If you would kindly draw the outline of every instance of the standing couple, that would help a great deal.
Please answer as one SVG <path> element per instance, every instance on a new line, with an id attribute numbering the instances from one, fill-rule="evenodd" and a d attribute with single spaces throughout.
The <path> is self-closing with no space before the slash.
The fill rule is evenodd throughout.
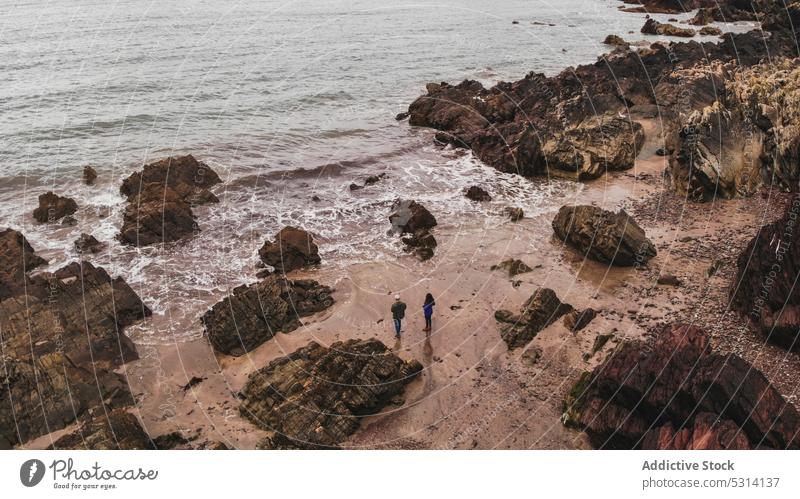
<path id="1" fill-rule="evenodd" d="M 392 306 L 391 310 L 395 328 L 395 336 L 398 340 L 400 337 L 402 321 L 405 316 L 406 305 L 400 298 L 400 294 L 394 296 L 395 300 Z M 433 309 L 435 305 L 435 301 L 431 293 L 427 293 L 422 307 L 426 325 L 423 331 L 430 332 L 432 327 L 432 319 Z"/>

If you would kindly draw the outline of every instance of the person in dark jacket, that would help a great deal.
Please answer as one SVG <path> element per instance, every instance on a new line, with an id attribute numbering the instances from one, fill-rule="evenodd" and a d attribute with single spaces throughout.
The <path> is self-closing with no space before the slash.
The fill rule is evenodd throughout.
<path id="1" fill-rule="evenodd" d="M 401 331 L 401 323 L 405 313 L 406 308 L 406 304 L 400 300 L 400 296 L 395 294 L 395 301 L 391 308 L 392 316 L 394 321 L 395 331 L 395 337 L 399 339 Z"/>
<path id="2" fill-rule="evenodd" d="M 430 332 L 432 328 L 432 319 L 433 309 L 435 305 L 435 301 L 431 293 L 427 293 L 424 302 L 423 307 L 423 311 L 426 325 L 424 329 L 425 332 Z"/>

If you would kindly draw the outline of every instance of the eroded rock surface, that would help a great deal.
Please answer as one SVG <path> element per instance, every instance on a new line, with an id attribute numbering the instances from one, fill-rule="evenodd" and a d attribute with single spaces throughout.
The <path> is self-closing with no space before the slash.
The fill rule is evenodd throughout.
<path id="1" fill-rule="evenodd" d="M 630 266 L 644 264 L 657 254 L 656 248 L 636 222 L 622 210 L 615 213 L 594 206 L 583 205 L 579 206 L 563 206 L 551 224 L 556 236 L 577 250 L 580 254 L 597 261 L 620 266 Z"/>
<path id="2" fill-rule="evenodd" d="M 35 254 L 34 250 L 22 233 L 12 229 L 6 229 L 0 232 L 0 299 L 4 299 L 13 294 L 18 284 L 22 284 L 26 273 L 42 265 L 46 265 L 47 261 Z"/>
<path id="3" fill-rule="evenodd" d="M 46 192 L 38 197 L 39 205 L 33 212 L 33 216 L 36 221 L 40 223 L 55 223 L 60 221 L 66 217 L 70 216 L 77 212 L 78 208 L 77 204 L 73 199 L 55 194 L 51 191 Z"/>
<path id="4" fill-rule="evenodd" d="M 255 348 L 271 338 L 280 331 L 287 333 L 301 327 L 300 318 L 323 310 L 333 305 L 332 289 L 312 280 L 290 280 L 273 275 L 253 284 L 240 286 L 234 289 L 231 295 L 216 304 L 202 316 L 201 321 L 211 344 L 219 352 L 230 355 L 239 356 Z"/>
<path id="5" fill-rule="evenodd" d="M 65 427 L 90 410 L 110 409 L 132 404 L 133 399 L 124 376 L 114 372 L 121 364 L 137 358 L 133 344 L 122 332 L 124 327 L 150 314 L 149 310 L 131 288 L 120 278 L 113 279 L 101 268 L 85 262 L 70 264 L 52 273 L 42 273 L 33 277 L 25 276 L 26 285 L 17 284 L 0 302 L 0 328 L 2 332 L 4 370 L 0 379 L 0 448 L 6 448 Z"/>
<path id="6" fill-rule="evenodd" d="M 398 200 L 393 205 L 389 219 L 394 231 L 401 233 L 413 233 L 421 229 L 431 229 L 438 224 L 436 219 L 426 207 L 420 203 L 412 200 Z"/>
<path id="7" fill-rule="evenodd" d="M 594 447 L 603 449 L 674 448 L 684 449 L 751 448 L 796 449 L 800 447 L 800 418 L 794 406 L 787 402 L 758 370 L 738 356 L 717 354 L 712 351 L 707 333 L 694 326 L 674 325 L 668 327 L 650 343 L 625 343 L 591 373 L 585 373 L 571 391 L 565 402 L 564 423 L 586 432 Z"/>
<path id="8" fill-rule="evenodd" d="M 48 449 L 69 450 L 149 450 L 156 449 L 154 442 L 142 427 L 135 415 L 123 409 L 118 409 L 107 413 L 102 412 L 92 419 L 83 423 L 73 432 L 63 436 L 54 442 Z"/>
<path id="9" fill-rule="evenodd" d="M 243 400 L 239 412 L 254 424 L 273 434 L 259 447 L 276 449 L 295 448 L 307 449 L 322 448 L 335 448 L 358 429 L 362 417 L 378 412 L 402 394 L 406 385 L 422 372 L 422 365 L 416 361 L 405 361 L 395 355 L 382 343 L 375 339 L 365 340 L 351 340 L 335 343 L 328 348 L 313 342 L 289 355 L 272 361 L 268 365 L 252 374 L 241 393 Z"/>

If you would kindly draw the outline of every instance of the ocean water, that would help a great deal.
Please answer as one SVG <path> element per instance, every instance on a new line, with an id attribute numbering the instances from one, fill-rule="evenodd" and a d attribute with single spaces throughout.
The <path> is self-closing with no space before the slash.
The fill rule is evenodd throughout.
<path id="1" fill-rule="evenodd" d="M 619 0 L 416 1 L 412 2 L 236 0 L 6 1 L 0 17 L 0 225 L 22 229 L 37 250 L 50 260 L 50 271 L 78 258 L 71 243 L 84 231 L 109 244 L 108 250 L 90 260 L 125 278 L 157 314 L 154 322 L 131 333 L 140 342 L 177 341 L 202 334 L 196 317 L 236 285 L 253 281 L 258 247 L 285 224 L 301 226 L 317 235 L 325 265 L 341 267 L 378 258 L 400 258 L 400 242 L 386 234 L 389 204 L 396 198 L 409 197 L 422 201 L 446 223 L 497 224 L 501 207 L 512 203 L 533 214 L 552 207 L 564 193 L 580 186 L 528 181 L 517 176 L 500 174 L 465 155 L 433 147 L 429 130 L 414 129 L 393 119 L 432 81 L 479 80 L 488 85 L 536 71 L 553 74 L 570 65 L 589 63 L 606 50 L 601 41 L 611 32 L 636 41 L 645 15 L 619 13 Z M 123 199 L 118 192 L 121 179 L 152 160 L 188 152 L 211 165 L 226 182 L 215 190 L 222 203 L 196 210 L 202 232 L 189 240 L 163 248 L 135 249 L 120 246 L 114 238 L 120 227 Z M 36 225 L 31 216 L 38 195 L 48 190 L 74 197 L 80 206 L 77 227 L 58 228 Z M 462 190 L 473 183 L 489 186 L 496 201 L 480 208 L 462 198 Z M 351 193 L 349 184 L 383 172 L 387 179 L 369 188 Z M 101 176 L 95 188 L 80 184 L 82 166 L 93 165 Z"/>

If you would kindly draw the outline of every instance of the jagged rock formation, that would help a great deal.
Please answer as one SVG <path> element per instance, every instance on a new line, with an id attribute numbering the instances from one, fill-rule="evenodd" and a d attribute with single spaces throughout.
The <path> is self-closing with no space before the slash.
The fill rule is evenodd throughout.
<path id="1" fill-rule="evenodd" d="M 564 324 L 566 328 L 573 332 L 576 332 L 583 329 L 596 317 L 597 313 L 593 308 L 587 308 L 583 310 L 574 310 L 564 316 Z"/>
<path id="2" fill-rule="evenodd" d="M 436 219 L 426 207 L 420 203 L 412 200 L 398 200 L 393 205 L 389 220 L 392 225 L 393 231 L 401 233 L 413 233 L 421 229 L 431 229 L 438 224 Z"/>
<path id="3" fill-rule="evenodd" d="M 260 258 L 263 263 L 274 268 L 277 273 L 285 274 L 296 269 L 319 264 L 321 260 L 318 247 L 314 242 L 313 237 L 307 231 L 290 226 L 286 226 L 275 235 L 274 242 L 266 241 L 259 251 Z"/>
<path id="4" fill-rule="evenodd" d="M 56 195 L 51 190 L 46 193 L 42 194 L 38 197 L 39 205 L 34 211 L 33 216 L 36 221 L 40 223 L 55 223 L 65 218 L 74 214 L 78 209 L 77 203 L 73 199 Z"/>
<path id="5" fill-rule="evenodd" d="M 320 448 L 335 448 L 358 428 L 361 417 L 378 412 L 389 403 L 395 403 L 407 384 L 422 372 L 422 365 L 416 361 L 403 361 L 378 340 L 353 340 L 335 343 L 328 348 L 313 342 L 289 355 L 272 361 L 268 365 L 252 374 L 241 393 L 243 399 L 239 412 L 254 424 L 273 434 L 259 447 L 276 449 L 295 448 L 309 449 Z"/>
<path id="6" fill-rule="evenodd" d="M 133 344 L 121 331 L 124 327 L 150 314 L 150 310 L 121 278 L 112 279 L 103 269 L 84 262 L 70 264 L 52 273 L 42 273 L 32 277 L 15 275 L 20 281 L 8 287 L 0 303 L 0 328 L 2 332 L 3 370 L 0 374 L 0 448 L 6 448 L 65 427 L 91 409 L 113 408 L 133 404 L 133 399 L 124 377 L 113 371 L 121 364 L 137 357 Z"/>
<path id="7" fill-rule="evenodd" d="M 546 288 L 540 288 L 523 304 L 520 314 L 515 314 L 507 310 L 499 310 L 495 312 L 495 319 L 503 325 L 500 331 L 501 338 L 505 341 L 510 351 L 526 345 L 543 329 L 573 310 L 573 306 L 561 302 L 553 290 Z"/>
<path id="8" fill-rule="evenodd" d="M 495 265 L 492 265 L 490 269 L 493 270 L 503 270 L 507 272 L 510 278 L 520 274 L 529 272 L 533 269 L 523 262 L 518 259 L 509 258 Z"/>
<path id="9" fill-rule="evenodd" d="M 287 333 L 301 326 L 299 319 L 330 307 L 333 303 L 332 289 L 312 280 L 289 280 L 276 276 L 270 276 L 254 284 L 240 286 L 234 289 L 231 295 L 216 304 L 200 318 L 211 344 L 219 352 L 230 355 L 239 356 L 255 348 L 271 338 L 280 331 Z"/>
<path id="10" fill-rule="evenodd" d="M 774 2 L 755 0 L 753 8 L 762 20 L 763 29 L 772 32 L 765 38 L 759 30 L 743 34 L 727 34 L 718 42 L 653 43 L 650 47 L 633 50 L 617 50 L 600 58 L 596 63 L 567 69 L 555 77 L 532 73 L 515 82 L 502 82 L 487 90 L 479 82 L 467 80 L 457 85 L 434 83 L 427 84 L 426 93 L 409 105 L 409 124 L 437 129 L 437 140 L 458 146 L 470 148 L 479 159 L 501 171 L 530 176 L 563 174 L 563 167 L 570 178 L 591 179 L 604 171 L 604 165 L 627 165 L 629 157 L 637 154 L 640 133 L 626 116 L 644 112 L 655 113 L 677 133 L 693 110 L 701 110 L 715 100 L 714 87 L 708 80 L 683 82 L 689 72 L 702 72 L 704 68 L 718 64 L 734 64 L 746 68 L 759 63 L 766 58 L 770 60 L 798 56 L 790 21 L 795 12 L 793 4 L 783 9 Z M 679 7 L 677 3 L 665 2 L 655 3 L 648 2 L 646 6 L 668 10 Z M 718 3 L 710 1 L 689 2 L 696 7 L 715 7 Z M 625 158 L 621 163 L 610 158 Z M 725 5 L 739 5 L 734 0 Z M 598 158 L 597 149 L 605 152 Z M 605 132 L 609 125 L 613 133 Z"/>
<path id="11" fill-rule="evenodd" d="M 90 253 L 94 254 L 102 251 L 105 245 L 99 241 L 93 236 L 89 234 L 82 233 L 76 241 L 74 241 L 74 248 L 79 254 Z"/>
<path id="12" fill-rule="evenodd" d="M 591 373 L 585 373 L 573 388 L 565 401 L 564 423 L 586 432 L 596 449 L 732 449 L 751 448 L 800 449 L 800 417 L 794 407 L 786 401 L 759 371 L 738 356 L 717 354 L 711 350 L 708 334 L 694 326 L 675 325 L 667 327 L 651 344 L 625 343 Z"/>
<path id="13" fill-rule="evenodd" d="M 800 287 L 797 280 L 800 275 L 800 198 L 795 196 L 780 219 L 761 228 L 757 234 L 740 255 L 737 261 L 737 272 L 731 284 L 731 307 L 747 317 L 756 328 L 770 341 L 790 349 L 800 349 Z"/>
<path id="14" fill-rule="evenodd" d="M 84 167 L 82 176 L 84 184 L 89 185 L 94 185 L 98 175 L 95 169 L 91 166 L 88 165 Z"/>
<path id="15" fill-rule="evenodd" d="M 176 241 L 199 230 L 191 206 L 219 202 L 218 198 L 207 189 L 221 182 L 219 176 L 206 164 L 198 161 L 191 155 L 178 157 L 171 157 L 146 165 L 141 172 L 135 172 L 123 181 L 120 191 L 129 201 L 123 215 L 123 224 L 119 238 L 123 244 L 142 246 Z"/>
<path id="16" fill-rule="evenodd" d="M 67 450 L 147 450 L 156 449 L 154 442 L 144 430 L 135 415 L 122 409 L 118 409 L 107 413 L 102 413 L 84 423 L 75 431 L 63 436 L 54 442 L 48 449 Z"/>
<path id="17" fill-rule="evenodd" d="M 580 206 L 563 206 L 551 224 L 556 236 L 574 248 L 582 255 L 600 262 L 621 266 L 631 266 L 644 264 L 657 254 L 656 248 L 636 222 L 622 210 L 617 213 L 610 212 L 594 206 L 584 205 Z"/>

